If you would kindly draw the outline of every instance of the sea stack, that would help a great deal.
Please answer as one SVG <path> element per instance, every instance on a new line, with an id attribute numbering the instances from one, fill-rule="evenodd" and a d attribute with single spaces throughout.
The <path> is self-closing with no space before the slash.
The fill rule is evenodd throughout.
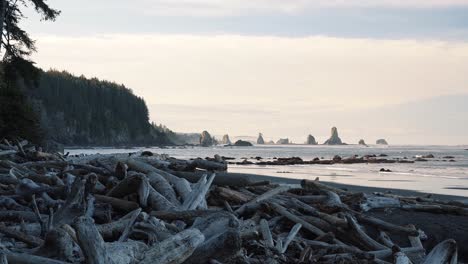
<path id="1" fill-rule="evenodd" d="M 360 139 L 358 143 L 360 145 L 367 146 L 367 145 L 363 139 Z"/>
<path id="2" fill-rule="evenodd" d="M 201 146 L 206 147 L 214 145 L 214 141 L 209 132 L 205 131 L 203 131 L 201 135 L 200 140 L 199 142 Z"/>
<path id="3" fill-rule="evenodd" d="M 231 142 L 228 134 L 225 134 L 222 139 L 222 144 L 226 144 L 228 145 L 232 144 Z"/>
<path id="4" fill-rule="evenodd" d="M 381 145 L 388 145 L 388 142 L 384 139 L 378 139 L 376 142 L 376 144 Z"/>
<path id="5" fill-rule="evenodd" d="M 275 143 L 278 144 L 283 144 L 281 145 L 289 144 L 289 139 L 287 138 L 283 138 L 285 139 L 281 138 Z"/>
<path id="6" fill-rule="evenodd" d="M 336 127 L 332 127 L 331 131 L 331 135 L 329 139 L 324 142 L 325 145 L 341 145 L 343 144 L 342 141 L 338 135 L 338 132 Z"/>
<path id="7" fill-rule="evenodd" d="M 317 145 L 318 143 L 315 138 L 311 135 L 309 134 L 307 138 L 306 144 L 311 145 Z"/>
<path id="8" fill-rule="evenodd" d="M 257 144 L 265 144 L 262 134 L 263 133 L 259 133 L 257 141 Z"/>

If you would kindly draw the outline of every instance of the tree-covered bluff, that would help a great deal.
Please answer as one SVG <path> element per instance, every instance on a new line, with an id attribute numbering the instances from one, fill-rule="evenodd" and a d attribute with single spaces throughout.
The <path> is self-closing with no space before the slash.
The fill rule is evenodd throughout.
<path id="1" fill-rule="evenodd" d="M 148 109 L 143 98 L 136 96 L 131 89 L 119 84 L 94 78 L 90 79 L 83 76 L 78 77 L 64 71 L 49 70 L 40 74 L 38 87 L 25 88 L 34 107 L 40 115 L 40 123 L 46 138 L 66 145 L 97 145 L 104 146 L 127 145 L 146 145 L 172 144 L 165 132 L 160 127 L 150 124 L 149 119 Z"/>

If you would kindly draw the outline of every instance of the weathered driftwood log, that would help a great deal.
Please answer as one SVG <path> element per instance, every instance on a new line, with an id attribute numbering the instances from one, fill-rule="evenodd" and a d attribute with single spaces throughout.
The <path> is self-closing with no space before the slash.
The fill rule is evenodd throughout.
<path id="1" fill-rule="evenodd" d="M 205 238 L 203 234 L 199 230 L 194 228 L 190 228 L 183 231 L 157 244 L 150 248 L 144 253 L 144 258 L 139 262 L 142 264 L 151 264 L 155 263 L 164 264 L 172 263 L 174 264 L 183 263 L 186 259 L 190 257 L 197 247 L 204 242 Z"/>
<path id="2" fill-rule="evenodd" d="M 151 186 L 173 204 L 177 206 L 181 204 L 180 203 L 178 199 L 174 190 L 167 180 L 162 176 L 161 175 L 154 172 L 151 172 L 146 175 L 148 179 Z"/>
<path id="3" fill-rule="evenodd" d="M 283 192 L 285 192 L 292 188 L 291 186 L 280 186 L 267 192 L 261 195 L 256 197 L 252 200 L 247 203 L 244 204 L 239 208 L 234 212 L 238 215 L 242 215 L 249 207 L 254 207 L 255 209 L 256 205 L 258 205 L 263 201 Z"/>
<path id="4" fill-rule="evenodd" d="M 373 250 L 378 250 L 387 249 L 387 247 L 379 243 L 372 238 L 364 232 L 353 217 L 347 214 L 346 218 L 348 221 L 351 232 L 352 235 L 355 240 L 364 246 L 368 249 Z"/>
<path id="5" fill-rule="evenodd" d="M 221 162 L 210 161 L 198 158 L 198 159 L 193 160 L 191 163 L 197 168 L 198 168 L 210 171 L 226 171 L 227 169 L 227 163 Z"/>
<path id="6" fill-rule="evenodd" d="M 458 259 L 457 244 L 453 239 L 449 239 L 440 243 L 432 249 L 432 250 L 426 257 L 424 261 L 424 264 L 431 264 L 448 263 L 453 264 L 458 263 Z"/>
<path id="7" fill-rule="evenodd" d="M 129 195 L 133 193 L 137 193 L 139 198 L 139 202 L 142 207 L 146 207 L 148 202 L 148 197 L 150 193 L 150 188 L 148 180 L 145 175 L 141 174 L 137 174 L 128 177 L 124 179 L 107 193 L 106 195 L 112 197 L 120 198 Z"/>
<path id="8" fill-rule="evenodd" d="M 39 264 L 37 263 L 44 264 L 70 264 L 70 262 L 66 262 L 48 258 L 33 255 L 24 253 L 3 252 L 0 249 L 0 253 L 2 253 L 6 256 L 8 263 L 21 264 Z"/>
<path id="9" fill-rule="evenodd" d="M 70 193 L 67 198 L 64 205 L 54 214 L 53 226 L 58 226 L 62 224 L 71 224 L 74 219 L 78 216 L 84 215 L 85 211 L 85 188 L 86 180 L 82 180 L 81 178 L 77 177 L 74 182 Z"/>
<path id="10" fill-rule="evenodd" d="M 241 187 L 254 185 L 257 182 L 252 179 L 254 179 L 251 174 L 236 173 L 224 172 L 216 172 L 217 176 L 213 183 L 214 184 L 220 186 L 230 186 Z M 197 182 L 206 172 L 202 171 L 191 172 L 175 171 L 174 170 L 173 174 L 183 178 L 193 183 Z"/>
<path id="11" fill-rule="evenodd" d="M 193 186 L 193 189 L 191 193 L 180 207 L 181 210 L 193 210 L 197 208 L 202 202 L 203 201 L 205 201 L 205 197 L 212 183 L 216 176 L 216 174 L 211 174 L 210 178 L 206 179 L 206 175 L 203 176 L 196 185 Z"/>
<path id="12" fill-rule="evenodd" d="M 191 187 L 189 182 L 185 179 L 180 178 L 164 171 L 158 169 L 150 165 L 140 161 L 136 160 L 130 158 L 125 161 L 131 169 L 140 172 L 147 174 L 151 173 L 151 172 L 159 174 L 163 177 L 170 183 L 174 186 L 174 188 L 181 197 L 183 202 L 187 198 L 191 191 Z"/>
<path id="13" fill-rule="evenodd" d="M 408 227 L 399 226 L 385 221 L 371 216 L 367 216 L 363 214 L 357 213 L 356 212 L 355 216 L 359 221 L 367 224 L 372 225 L 380 229 L 394 233 L 412 236 L 417 236 L 420 234 L 419 233 L 416 229 Z"/>
<path id="14" fill-rule="evenodd" d="M 73 247 L 73 239 L 65 229 L 61 228 L 56 228 L 49 231 L 46 235 L 44 244 L 37 250 L 35 254 L 41 256 L 60 260 L 65 261 L 74 262 Z"/>
<path id="15" fill-rule="evenodd" d="M 88 264 L 112 264 L 114 263 L 106 250 L 105 243 L 94 223 L 92 219 L 88 217 L 79 217 L 73 222 L 73 226 L 76 232 L 78 243 Z"/>
<path id="16" fill-rule="evenodd" d="M 103 195 L 96 195 L 98 194 L 94 195 L 96 201 L 104 203 L 109 204 L 115 209 L 120 211 L 127 212 L 132 211 L 138 208 L 140 208 L 139 207 L 138 203 L 117 198 Z"/>
<path id="17" fill-rule="evenodd" d="M 41 245 L 45 242 L 43 240 L 37 237 L 26 234 L 20 231 L 17 231 L 6 226 L 2 223 L 0 223 L 0 233 L 1 233 L 9 237 L 14 238 L 14 239 L 25 243 L 32 247 L 36 247 Z"/>
<path id="18" fill-rule="evenodd" d="M 307 180 L 305 179 L 301 181 L 301 185 L 304 189 L 314 191 L 330 191 L 337 194 L 349 194 L 349 192 L 336 188 L 323 184 L 320 182 L 318 177 L 314 180 Z"/>
<path id="19" fill-rule="evenodd" d="M 295 215 L 290 212 L 285 208 L 275 203 L 268 203 L 270 207 L 274 210 L 279 214 L 282 215 L 287 218 L 291 221 L 301 224 L 303 227 L 315 235 L 318 236 L 325 234 L 325 232 L 314 226 L 300 217 Z"/>

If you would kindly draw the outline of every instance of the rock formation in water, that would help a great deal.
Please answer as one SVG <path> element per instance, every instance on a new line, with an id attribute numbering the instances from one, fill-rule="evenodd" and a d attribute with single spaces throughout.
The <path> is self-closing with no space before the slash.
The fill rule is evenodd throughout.
<path id="1" fill-rule="evenodd" d="M 237 140 L 234 144 L 234 146 L 253 146 L 252 143 L 251 143 L 247 141 L 241 140 Z"/>
<path id="2" fill-rule="evenodd" d="M 360 139 L 358 143 L 360 145 L 367 146 L 367 145 L 364 140 L 365 139 Z"/>
<path id="3" fill-rule="evenodd" d="M 311 145 L 317 145 L 318 143 L 315 138 L 311 135 L 308 135 L 307 139 L 306 144 Z"/>
<path id="4" fill-rule="evenodd" d="M 283 138 L 285 139 L 281 138 L 275 143 L 278 144 L 289 144 L 290 143 L 288 138 Z"/>
<path id="5" fill-rule="evenodd" d="M 384 139 L 378 139 L 376 142 L 376 144 L 381 145 L 388 145 L 388 142 Z"/>
<path id="6" fill-rule="evenodd" d="M 232 144 L 231 142 L 228 134 L 225 134 L 222 139 L 222 144 L 226 144 L 228 145 Z"/>
<path id="7" fill-rule="evenodd" d="M 265 144 L 262 134 L 263 133 L 259 133 L 257 141 L 257 144 Z"/>
<path id="8" fill-rule="evenodd" d="M 331 131 L 331 135 L 329 139 L 324 142 L 325 145 L 343 145 L 343 143 L 339 136 L 338 137 L 338 132 L 336 127 L 332 127 Z"/>
<path id="9" fill-rule="evenodd" d="M 199 142 L 201 146 L 206 147 L 211 146 L 215 144 L 215 142 L 209 133 L 210 132 L 204 131 L 203 131 L 200 138 L 200 142 Z"/>
<path id="10" fill-rule="evenodd" d="M 265 144 L 273 145 L 276 143 L 272 140 L 269 141 Z"/>

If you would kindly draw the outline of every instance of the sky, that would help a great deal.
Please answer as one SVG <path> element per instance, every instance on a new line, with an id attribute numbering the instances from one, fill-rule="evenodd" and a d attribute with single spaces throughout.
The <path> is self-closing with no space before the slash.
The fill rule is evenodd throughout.
<path id="1" fill-rule="evenodd" d="M 78 75 L 101 78 L 124 84 L 146 100 L 152 121 L 164 124 L 177 132 L 200 132 L 207 129 L 213 135 L 254 136 L 262 132 L 266 139 L 290 138 L 293 142 L 302 143 L 310 133 L 322 143 L 328 137 L 332 126 L 337 126 L 341 137 L 346 143 L 355 143 L 362 138 L 371 143 L 381 137 L 394 144 L 468 144 L 468 72 L 468 0 L 207 0 L 102 0 L 96 1 L 48 0 L 50 5 L 61 10 L 63 14 L 54 22 L 41 22 L 34 12 L 28 11 L 24 26 L 37 41 L 38 51 L 33 58 L 41 68 L 66 70 Z"/>

